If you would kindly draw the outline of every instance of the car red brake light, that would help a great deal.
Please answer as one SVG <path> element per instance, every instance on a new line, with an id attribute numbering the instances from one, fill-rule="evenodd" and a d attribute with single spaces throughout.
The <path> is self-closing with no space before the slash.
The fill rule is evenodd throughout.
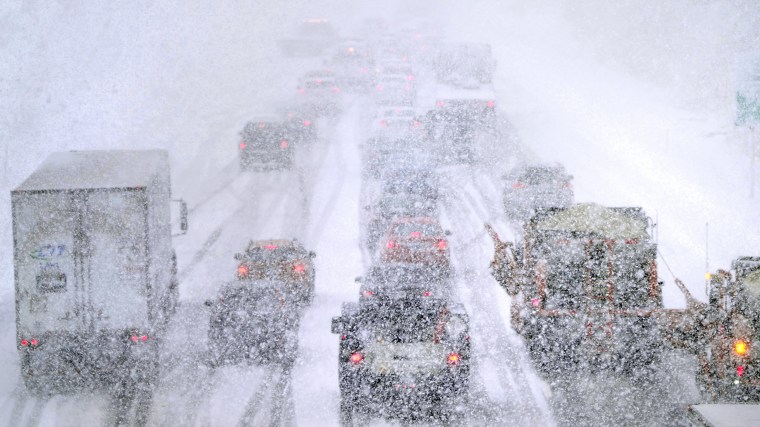
<path id="1" fill-rule="evenodd" d="M 24 339 L 23 338 L 20 342 L 20 345 L 24 347 L 27 347 L 29 344 L 28 340 Z"/>
<path id="2" fill-rule="evenodd" d="M 244 142 L 242 142 L 239 144 L 239 148 L 242 150 L 246 148 L 247 146 L 248 145 Z"/>
<path id="3" fill-rule="evenodd" d="M 266 124 L 264 123 L 259 123 L 258 126 L 258 128 L 265 128 L 266 126 Z"/>
<path id="4" fill-rule="evenodd" d="M 436 106 L 439 107 L 443 107 L 444 105 L 444 101 L 440 100 L 439 99 L 436 103 Z"/>
<path id="5" fill-rule="evenodd" d="M 422 237 L 422 233 L 419 231 L 413 231 L 410 233 L 410 237 L 414 238 L 418 238 Z"/>
<path id="6" fill-rule="evenodd" d="M 422 295 L 424 297 L 430 297 L 432 296 L 432 292 L 428 291 L 424 291 Z"/>
<path id="7" fill-rule="evenodd" d="M 310 120 L 306 119 L 304 120 L 303 121 L 303 125 L 307 127 L 308 127 L 313 123 Z"/>
<path id="8" fill-rule="evenodd" d="M 388 249 L 392 249 L 396 247 L 396 242 L 393 240 L 389 240 L 386 245 L 386 246 Z"/>
<path id="9" fill-rule="evenodd" d="M 737 372 L 737 376 L 742 377 L 744 373 L 744 366 L 740 366 L 742 365 L 738 366 L 737 366 L 736 370 Z"/>
<path id="10" fill-rule="evenodd" d="M 375 295 L 375 292 L 374 292 L 370 290 L 364 290 L 362 293 L 363 296 L 366 297 L 371 297 Z"/>
<path id="11" fill-rule="evenodd" d="M 523 183 L 518 181 L 518 182 L 513 183 L 512 186 L 513 189 L 521 189 L 527 187 L 527 185 Z"/>
<path id="12" fill-rule="evenodd" d="M 273 244 L 266 244 L 268 245 L 264 245 L 264 249 L 269 250 L 274 250 L 278 248 L 278 246 Z"/>
<path id="13" fill-rule="evenodd" d="M 244 278 L 248 277 L 249 273 L 249 269 L 247 265 L 243 264 L 242 264 L 238 266 L 237 270 L 237 274 L 239 278 Z"/>
<path id="14" fill-rule="evenodd" d="M 572 182 L 568 181 L 564 183 L 563 188 L 570 189 L 572 190 L 573 188 Z"/>
<path id="15" fill-rule="evenodd" d="M 286 140 L 282 140 L 280 143 L 281 150 L 282 149 L 287 149 L 288 147 L 288 141 Z"/>
<path id="16" fill-rule="evenodd" d="M 490 100 L 486 102 L 487 109 L 488 108 L 494 108 L 495 105 L 495 101 L 491 100 Z"/>
<path id="17" fill-rule="evenodd" d="M 304 265 L 299 263 L 294 265 L 294 271 L 298 273 L 301 273 L 305 271 L 305 267 Z"/>
<path id="18" fill-rule="evenodd" d="M 349 359 L 350 360 L 352 364 L 357 365 L 362 362 L 364 358 L 362 354 L 360 352 L 356 352 L 352 354 L 351 355 Z"/>
<path id="19" fill-rule="evenodd" d="M 439 250 L 443 250 L 447 249 L 447 241 L 443 239 L 441 239 L 437 241 L 436 246 Z"/>
<path id="20" fill-rule="evenodd" d="M 408 81 L 413 81 L 415 78 L 415 76 L 413 75 L 408 75 L 407 78 Z"/>
<path id="21" fill-rule="evenodd" d="M 447 358 L 447 363 L 452 366 L 456 366 L 460 363 L 461 359 L 459 354 L 457 353 L 450 353 Z"/>
<path id="22" fill-rule="evenodd" d="M 340 92 L 340 88 L 336 86 L 332 87 L 332 92 L 334 93 L 338 93 Z"/>

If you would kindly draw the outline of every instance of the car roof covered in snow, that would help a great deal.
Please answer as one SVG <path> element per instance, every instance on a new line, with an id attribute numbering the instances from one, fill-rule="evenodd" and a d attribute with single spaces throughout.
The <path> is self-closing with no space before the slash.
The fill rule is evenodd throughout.
<path id="1" fill-rule="evenodd" d="M 568 208 L 562 209 L 552 209 L 547 212 L 538 214 L 534 219 L 536 229 L 542 231 L 563 231 L 594 235 L 608 239 L 648 239 L 648 222 L 646 217 L 639 208 L 611 208 L 593 203 L 579 203 Z"/>
<path id="2" fill-rule="evenodd" d="M 168 153 L 164 150 L 95 150 L 91 151 L 73 151 L 52 153 L 14 192 L 54 190 L 129 188 L 147 187 L 153 182 L 157 174 L 165 174 L 168 181 L 169 168 Z"/>

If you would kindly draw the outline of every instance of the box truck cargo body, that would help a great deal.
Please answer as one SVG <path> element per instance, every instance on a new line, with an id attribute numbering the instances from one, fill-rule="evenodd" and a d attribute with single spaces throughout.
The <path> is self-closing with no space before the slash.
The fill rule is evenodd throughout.
<path id="1" fill-rule="evenodd" d="M 126 375 L 134 379 L 152 375 L 157 366 L 158 342 L 177 301 L 176 262 L 171 244 L 169 164 L 166 151 L 91 151 L 54 153 L 25 181 L 12 192 L 17 345 L 21 358 L 22 375 L 30 389 L 67 389 L 118 381 Z"/>

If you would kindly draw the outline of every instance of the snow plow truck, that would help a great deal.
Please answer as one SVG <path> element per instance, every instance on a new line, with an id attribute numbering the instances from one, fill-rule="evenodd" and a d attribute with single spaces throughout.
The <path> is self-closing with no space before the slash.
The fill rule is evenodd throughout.
<path id="1" fill-rule="evenodd" d="M 524 225 L 524 236 L 519 245 L 501 241 L 493 228 L 486 223 L 486 228 L 495 244 L 495 255 L 491 265 L 491 273 L 512 298 L 511 317 L 512 327 L 523 337 L 536 368 L 544 373 L 581 366 L 598 367 L 628 374 L 643 372 L 657 360 L 666 344 L 677 348 L 692 343 L 690 336 L 698 306 L 682 283 L 676 279 L 676 283 L 686 297 L 688 308 L 684 310 L 664 310 L 657 270 L 657 248 L 651 237 L 653 224 L 641 208 L 631 207 L 610 208 L 595 204 L 576 204 L 569 207 L 540 210 Z"/>

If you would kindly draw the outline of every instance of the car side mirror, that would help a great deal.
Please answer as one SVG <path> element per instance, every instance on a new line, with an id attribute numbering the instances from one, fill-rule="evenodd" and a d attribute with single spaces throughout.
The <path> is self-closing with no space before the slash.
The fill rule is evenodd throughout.
<path id="1" fill-rule="evenodd" d="M 237 260 L 242 260 L 244 259 L 244 255 L 241 253 L 237 253 L 234 255 L 234 259 Z"/>
<path id="2" fill-rule="evenodd" d="M 450 230 L 445 230 L 444 233 L 446 236 L 450 236 L 452 234 Z"/>
<path id="3" fill-rule="evenodd" d="M 316 253 L 313 251 L 309 251 L 308 255 L 310 259 L 311 257 L 312 259 L 316 257 Z"/>
<path id="4" fill-rule="evenodd" d="M 356 278 L 355 276 L 354 282 L 357 283 L 362 283 L 363 281 L 363 277 L 361 276 L 357 276 Z"/>
<path id="5" fill-rule="evenodd" d="M 340 334 L 344 331 L 345 327 L 345 323 L 343 317 L 341 316 L 337 316 L 339 317 L 333 317 L 331 323 L 331 332 L 335 334 Z"/>
<path id="6" fill-rule="evenodd" d="M 205 300 L 204 303 L 204 305 L 208 307 L 212 307 L 214 304 L 215 303 L 211 300 Z"/>

